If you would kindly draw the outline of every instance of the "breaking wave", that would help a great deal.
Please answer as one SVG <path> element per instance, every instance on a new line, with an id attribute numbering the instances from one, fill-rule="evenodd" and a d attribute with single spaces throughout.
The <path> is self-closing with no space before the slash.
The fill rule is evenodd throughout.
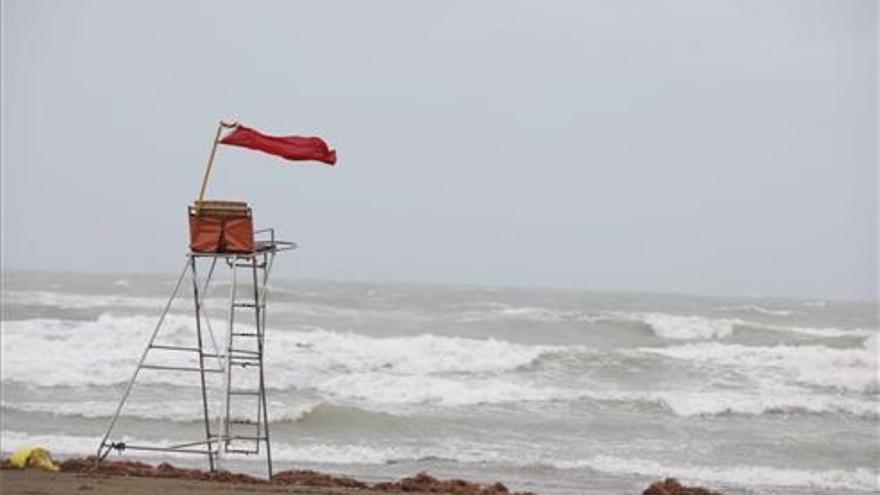
<path id="1" fill-rule="evenodd" d="M 5 411 L 32 413 L 45 413 L 60 416 L 71 416 L 89 419 L 106 419 L 112 417 L 118 404 L 119 397 L 114 396 L 112 400 L 100 401 L 54 401 L 3 402 L 0 406 Z M 193 395 L 188 397 L 184 396 L 172 400 L 166 399 L 159 404 L 128 401 L 121 413 L 121 417 L 148 420 L 183 422 L 195 422 L 204 420 L 202 405 Z M 269 399 L 270 422 L 296 422 L 307 416 L 320 406 L 321 402 L 315 402 L 292 405 L 288 403 Z M 211 411 L 219 411 L 220 403 L 214 400 L 209 406 Z"/>
<path id="2" fill-rule="evenodd" d="M 289 387 L 312 383 L 342 374 L 380 372 L 413 375 L 453 373 L 498 373 L 515 369 L 529 363 L 544 353 L 561 351 L 565 347 L 518 344 L 494 339 L 475 339 L 429 335 L 379 338 L 312 328 L 308 331 L 276 331 L 267 333 L 267 362 L 276 387 Z M 28 383 L 44 386 L 82 385 L 111 385 L 124 382 L 128 379 L 156 322 L 155 317 L 102 315 L 95 321 L 74 321 L 51 319 L 3 321 L 2 358 L 3 381 Z M 162 343 L 190 347 L 193 339 L 192 320 L 188 316 L 169 314 L 160 333 Z M 143 375 L 147 382 L 192 385 L 189 378 L 160 372 Z M 162 357 L 161 351 L 150 354 Z M 219 334 L 213 340 L 219 344 Z"/>
<path id="3" fill-rule="evenodd" d="M 741 312 L 752 312 L 764 315 L 775 316 L 790 316 L 798 312 L 794 310 L 773 308 L 769 308 L 755 304 L 742 304 L 744 305 L 732 306 L 723 306 L 717 309 L 722 311 Z"/>
<path id="4" fill-rule="evenodd" d="M 605 314 L 604 319 L 612 321 L 635 322 L 643 324 L 650 328 L 655 335 L 661 338 L 675 340 L 698 340 L 721 339 L 731 336 L 737 328 L 748 328 L 756 330 L 791 333 L 823 338 L 854 337 L 867 337 L 875 334 L 877 330 L 859 329 L 849 329 L 830 327 L 805 327 L 801 326 L 769 324 L 733 318 L 714 318 L 702 316 L 682 315 L 654 312 L 641 313 L 613 312 Z"/>
<path id="5" fill-rule="evenodd" d="M 809 346 L 799 346 L 781 345 L 769 347 L 765 346 L 746 346 L 737 344 L 705 343 L 692 343 L 679 346 L 639 349 L 643 352 L 714 366 L 722 366 L 760 378 L 771 378 L 778 382 L 788 382 L 810 386 L 834 389 L 838 391 L 871 394 L 877 394 L 880 389 L 880 376 L 878 372 L 878 339 L 876 335 L 866 339 L 861 348 L 833 348 L 819 345 Z"/>
<path id="6" fill-rule="evenodd" d="M 626 458 L 611 456 L 597 456 L 588 459 L 571 462 L 564 462 L 556 467 L 583 468 L 614 474 L 629 474 L 645 476 L 653 478 L 672 476 L 688 482 L 719 483 L 734 485 L 777 487 L 799 487 L 830 490 L 841 489 L 871 492 L 877 488 L 879 480 L 875 471 L 868 467 L 851 470 L 810 470 L 790 469 L 765 466 L 747 466 L 741 465 L 717 467 L 690 465 L 680 466 L 662 463 L 651 460 Z"/>
<path id="7" fill-rule="evenodd" d="M 402 406 L 462 407 L 484 404 L 520 403 L 579 400 L 648 402 L 679 416 L 734 414 L 756 415 L 775 412 L 842 413 L 871 418 L 877 416 L 877 403 L 848 393 L 876 396 L 878 389 L 876 336 L 867 339 L 864 347 L 839 349 L 822 346 L 791 346 L 755 347 L 717 342 L 695 342 L 671 347 L 650 347 L 606 353 L 603 359 L 610 360 L 656 356 L 688 363 L 696 369 L 715 369 L 716 374 L 738 373 L 756 385 L 746 390 L 678 390 L 673 382 L 661 390 L 608 390 L 609 383 L 601 382 L 587 388 L 558 379 L 543 379 L 544 368 L 535 365 L 576 356 L 574 373 L 584 374 L 595 365 L 595 350 L 576 346 L 527 345 L 500 340 L 437 336 L 429 334 L 407 337 L 374 337 L 315 329 L 269 332 L 267 339 L 267 384 L 274 390 L 299 390 L 335 403 L 356 405 L 370 410 L 400 412 Z M 93 322 L 41 319 L 3 322 L 2 357 L 2 381 L 41 386 L 107 386 L 127 382 L 155 322 L 154 317 L 103 315 Z M 171 314 L 167 317 L 163 343 L 190 346 L 193 334 L 191 317 Z M 159 417 L 180 420 L 199 416 L 194 407 L 172 403 L 161 411 L 132 409 L 129 414 L 150 418 Z M 193 387 L 197 375 L 146 371 L 138 379 L 146 383 Z M 108 404 L 83 401 L 76 405 L 55 403 L 59 413 L 91 417 L 109 409 Z M 676 325 L 677 335 L 701 333 L 701 320 L 682 322 L 657 315 L 659 325 Z M 14 407 L 49 410 L 50 405 L 32 401 Z M 718 335 L 729 331 L 726 326 L 713 326 L 710 333 Z M 298 412 L 286 417 L 296 421 Z M 536 372 L 542 380 L 533 381 Z"/>
<path id="8" fill-rule="evenodd" d="M 657 337 L 674 340 L 698 340 L 723 339 L 732 336 L 737 328 L 748 328 L 756 330 L 790 333 L 822 338 L 859 337 L 872 335 L 876 330 L 855 328 L 817 327 L 766 323 L 735 318 L 720 318 L 698 315 L 685 315 L 660 312 L 639 312 L 605 311 L 586 312 L 533 306 L 514 306 L 497 303 L 491 303 L 488 310 L 478 311 L 469 311 L 460 316 L 459 321 L 469 323 L 496 320 L 516 320 L 546 323 L 566 322 L 587 325 L 599 322 L 622 323 L 637 323 L 647 326 Z M 721 310 L 750 311 L 764 315 L 789 316 L 796 313 L 792 310 L 775 310 L 756 305 L 730 307 L 722 307 Z"/>
<path id="9" fill-rule="evenodd" d="M 50 306 L 66 309 L 130 308 L 160 310 L 168 300 L 163 298 L 114 295 L 99 295 L 77 294 L 49 291 L 4 291 L 2 295 L 2 304 L 7 305 Z"/>
<path id="10" fill-rule="evenodd" d="M 865 399 L 827 396 L 778 390 L 777 393 L 763 392 L 723 391 L 671 391 L 614 393 L 607 394 L 606 398 L 654 403 L 678 416 L 685 417 L 726 415 L 730 414 L 754 416 L 770 414 L 803 413 L 818 414 L 837 413 L 872 419 L 880 417 L 877 402 Z"/>

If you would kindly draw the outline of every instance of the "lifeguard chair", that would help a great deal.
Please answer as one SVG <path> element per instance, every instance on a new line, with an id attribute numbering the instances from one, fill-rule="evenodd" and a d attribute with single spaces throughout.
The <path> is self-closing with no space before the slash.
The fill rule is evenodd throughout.
<path id="1" fill-rule="evenodd" d="M 228 454 L 265 455 L 268 478 L 272 477 L 272 464 L 268 406 L 264 368 L 266 320 L 270 276 L 276 255 L 297 248 L 295 243 L 277 239 L 273 228 L 254 230 L 252 209 L 243 201 L 204 200 L 204 194 L 218 144 L 227 144 L 260 150 L 292 160 L 318 160 L 330 164 L 335 163 L 335 153 L 320 138 L 280 137 L 267 136 L 239 125 L 221 122 L 214 141 L 198 199 L 187 209 L 191 242 L 184 266 L 132 375 L 98 449 L 97 456 L 100 462 L 112 452 L 143 451 L 205 455 L 210 470 L 216 470 Z M 191 373 L 199 390 L 204 430 L 203 438 L 181 439 L 170 445 L 135 444 L 122 440 L 116 426 L 138 378 L 146 372 Z M 192 345 L 173 345 L 162 341 L 162 332 L 166 318 L 188 274 L 191 281 L 193 308 Z M 219 342 L 207 310 L 207 298 L 219 266 L 228 269 L 229 292 L 223 337 Z M 210 390 L 207 377 L 216 374 L 222 378 L 219 407 L 212 408 L 209 396 L 219 392 Z M 151 356 L 158 353 L 167 358 L 159 363 L 151 361 Z M 180 356 L 180 363 L 171 362 L 170 354 Z M 234 130 L 220 140 L 223 128 Z"/>

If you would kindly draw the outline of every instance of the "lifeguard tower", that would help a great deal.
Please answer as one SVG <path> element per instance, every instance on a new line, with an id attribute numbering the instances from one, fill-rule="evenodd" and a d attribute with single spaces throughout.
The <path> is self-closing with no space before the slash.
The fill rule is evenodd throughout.
<path id="1" fill-rule="evenodd" d="M 97 459 L 103 461 L 111 452 L 142 451 L 206 456 L 210 470 L 218 469 L 227 457 L 238 454 L 265 456 L 268 478 L 272 477 L 272 464 L 268 405 L 264 367 L 267 305 L 269 293 L 269 281 L 276 255 L 297 248 L 294 243 L 277 239 L 274 229 L 254 230 L 250 207 L 245 202 L 204 200 L 204 194 L 218 144 L 227 144 L 260 150 L 292 160 L 316 160 L 331 164 L 335 163 L 335 153 L 320 138 L 280 137 L 268 136 L 239 125 L 220 122 L 214 141 L 198 199 L 189 208 L 190 247 L 184 265 L 98 448 Z M 150 444 L 127 441 L 117 426 L 138 379 L 147 373 L 172 373 L 192 376 L 195 389 L 200 390 L 201 418 L 205 432 L 197 438 L 177 439 L 171 444 Z M 192 317 L 185 346 L 178 332 L 170 342 L 163 339 L 166 320 L 176 299 L 182 297 L 184 282 L 188 277 L 191 283 Z M 222 333 L 219 339 L 208 310 L 208 297 L 217 291 L 214 285 L 219 270 L 226 270 L 229 292 L 223 312 Z M 221 140 L 222 129 L 234 130 Z M 211 387 L 219 376 L 221 386 Z"/>

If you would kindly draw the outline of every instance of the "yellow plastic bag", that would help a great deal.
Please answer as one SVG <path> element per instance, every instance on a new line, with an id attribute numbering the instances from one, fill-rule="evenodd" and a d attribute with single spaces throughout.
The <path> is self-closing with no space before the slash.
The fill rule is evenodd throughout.
<path id="1" fill-rule="evenodd" d="M 40 447 L 26 446 L 17 450 L 9 459 L 10 463 L 15 467 L 19 469 L 23 469 L 29 467 L 33 467 L 44 470 L 51 471 L 60 471 L 58 464 L 54 463 L 48 450 Z"/>

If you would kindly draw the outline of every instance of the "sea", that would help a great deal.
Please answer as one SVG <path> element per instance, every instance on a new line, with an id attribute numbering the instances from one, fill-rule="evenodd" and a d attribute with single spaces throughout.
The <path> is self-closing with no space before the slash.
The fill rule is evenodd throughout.
<path id="1" fill-rule="evenodd" d="M 310 469 L 374 481 L 395 479 L 424 471 L 437 477 L 504 483 L 508 488 L 545 494 L 637 494 L 653 481 L 667 476 L 734 494 L 866 494 L 880 491 L 880 388 L 877 302 L 702 296 L 678 294 L 616 293 L 546 289 L 287 280 L 275 279 L 269 285 L 265 358 L 272 454 L 275 470 Z M 2 370 L 0 440 L 6 453 L 26 444 L 45 446 L 58 458 L 94 455 L 174 286 L 177 276 L 30 272 L 4 272 L 2 291 Z M 129 444 L 169 445 L 205 438 L 199 374 L 195 373 L 142 370 L 111 437 Z M 185 282 L 159 332 L 158 342 L 196 346 L 191 283 Z M 211 327 L 206 346 L 223 346 L 230 291 L 228 280 L 218 279 L 204 300 Z M 133 459 L 207 468 L 205 456 L 128 451 L 110 453 L 109 459 Z M 264 450 L 258 455 L 226 455 L 221 467 L 265 476 Z M 222 401 L 221 384 L 213 373 L 207 383 L 212 420 Z M 252 317 L 237 316 L 236 331 L 254 331 Z"/>

